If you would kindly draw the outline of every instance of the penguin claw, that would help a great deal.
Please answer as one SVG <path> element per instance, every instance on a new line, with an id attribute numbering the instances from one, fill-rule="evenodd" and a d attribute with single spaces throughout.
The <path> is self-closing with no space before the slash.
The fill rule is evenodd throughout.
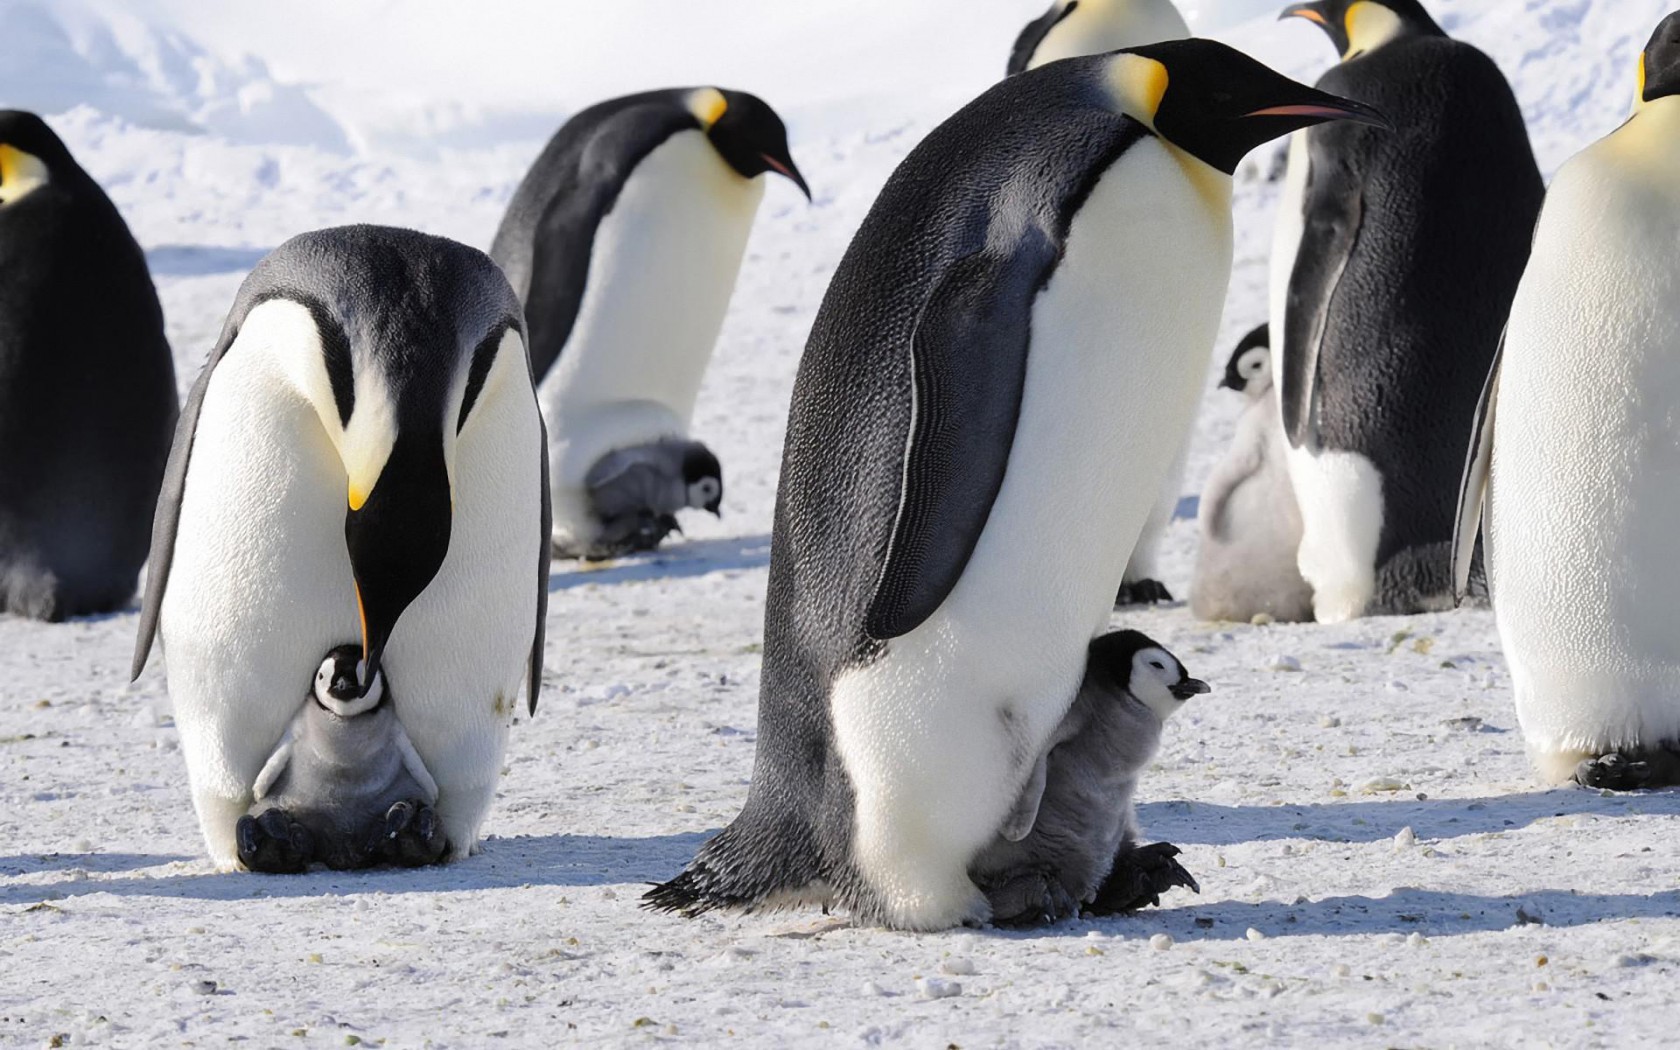
<path id="1" fill-rule="evenodd" d="M 1053 872 L 1034 870 L 1023 872 L 994 884 L 985 891 L 993 910 L 992 924 L 1002 928 L 1026 928 L 1054 924 L 1077 913 L 1077 904 Z"/>
<path id="2" fill-rule="evenodd" d="M 1577 766 L 1572 778 L 1577 783 L 1585 787 L 1603 790 L 1622 791 L 1650 790 L 1680 785 L 1680 742 L 1667 741 L 1630 752 L 1614 752 L 1583 761 Z"/>
<path id="3" fill-rule="evenodd" d="M 283 810 L 272 808 L 257 816 L 245 815 L 236 824 L 236 844 L 240 860 L 249 871 L 276 874 L 290 874 L 304 872 L 313 858 L 313 837 L 307 828 L 292 819 Z"/>
<path id="4" fill-rule="evenodd" d="M 1115 605 L 1120 606 L 1172 602 L 1174 598 L 1168 589 L 1159 581 L 1152 579 L 1143 579 L 1121 584 L 1115 600 Z"/>
<path id="5" fill-rule="evenodd" d="M 403 867 L 418 867 L 437 863 L 447 851 L 448 843 L 440 828 L 435 809 L 420 800 L 403 800 L 392 805 L 376 830 L 367 852 L 372 860 Z"/>
<path id="6" fill-rule="evenodd" d="M 1200 894 L 1199 883 L 1176 859 L 1182 851 L 1170 843 L 1161 842 L 1139 847 L 1129 846 L 1123 847 L 1108 878 L 1099 889 L 1092 903 L 1084 909 L 1087 914 L 1103 916 L 1133 912 L 1146 907 L 1159 906 L 1161 894 L 1175 887 L 1185 888 Z"/>

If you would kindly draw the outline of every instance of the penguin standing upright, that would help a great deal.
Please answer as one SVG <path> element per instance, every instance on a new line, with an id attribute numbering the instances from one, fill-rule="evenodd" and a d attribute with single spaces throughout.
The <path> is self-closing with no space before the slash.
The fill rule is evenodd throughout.
<path id="1" fill-rule="evenodd" d="M 1345 125 L 1314 129 L 1294 137 L 1278 219 L 1271 273 L 1271 326 L 1283 427 L 1290 445 L 1290 470 L 1304 523 L 1298 568 L 1313 590 L 1316 619 L 1333 623 L 1372 613 L 1412 613 L 1451 605 L 1450 552 L 1457 486 L 1464 460 L 1463 438 L 1522 270 L 1543 191 L 1519 108 L 1505 79 L 1487 55 L 1445 35 L 1416 0 L 1316 0 L 1284 11 L 1320 25 L 1343 55 L 1318 86 L 1375 105 L 1395 119 L 1397 133 L 1383 136 Z"/>
<path id="2" fill-rule="evenodd" d="M 1190 600 L 1191 610 L 1199 619 L 1247 621 L 1262 614 L 1287 623 L 1312 618 L 1312 592 L 1300 575 L 1296 563 L 1302 528 L 1288 469 L 1288 446 L 1282 434 L 1272 375 L 1268 325 L 1262 324 L 1247 334 L 1233 351 L 1220 386 L 1240 392 L 1248 400 L 1229 451 L 1215 468 L 1201 496 L 1198 515 L 1200 534 Z"/>
<path id="3" fill-rule="evenodd" d="M 1199 397 L 1232 263 L 1231 171 L 1253 145 L 1316 122 L 1343 117 L 1378 120 L 1370 109 L 1294 83 L 1220 43 L 1190 39 L 1061 62 L 1002 81 L 932 132 L 891 176 L 834 274 L 796 378 L 774 523 L 756 764 L 746 808 L 679 876 L 648 894 L 650 905 L 687 912 L 833 899 L 864 920 L 924 930 L 987 917 L 987 899 L 968 876 L 968 863 L 996 835 L 1081 683 L 1089 640 L 1106 624 L 1118 579 Z"/>
<path id="4" fill-rule="evenodd" d="M 1680 514 L 1680 325 L 1680 12 L 1660 24 L 1640 58 L 1635 113 L 1623 126 L 1566 162 L 1551 184 L 1499 356 L 1488 381 L 1466 471 L 1456 555 L 1457 584 L 1464 592 L 1479 522 L 1493 607 L 1514 690 L 1516 711 L 1531 757 L 1544 778 L 1612 789 L 1680 784 L 1680 570 L 1673 549 Z"/>
<path id="5" fill-rule="evenodd" d="M 543 428 L 528 365 L 519 302 L 487 256 L 454 242 L 405 230 L 354 225 L 299 235 L 270 253 L 247 277 L 183 413 L 158 508 L 134 676 L 143 669 L 154 633 L 161 639 L 195 805 L 211 856 L 223 868 L 265 851 L 263 842 L 236 842 L 236 826 L 251 804 L 256 779 L 297 712 L 296 688 L 337 645 L 360 641 L 365 693 L 384 670 L 403 687 L 395 715 L 437 785 L 435 828 L 455 859 L 472 849 L 498 783 L 506 737 L 522 680 L 534 711 L 540 678 L 549 553 Z"/>
<path id="6" fill-rule="evenodd" d="M 1064 58 L 1084 56 L 1191 36 L 1190 30 L 1172 0 L 1054 0 L 1047 11 L 1024 27 L 1012 47 L 1006 74 L 1013 75 Z"/>
<path id="7" fill-rule="evenodd" d="M 142 252 L 110 200 L 44 122 L 31 113 L 0 109 L 0 610 L 47 621 L 117 609 L 129 602 L 149 546 L 151 520 L 178 411 L 175 377 L 161 310 Z"/>
<path id="8" fill-rule="evenodd" d="M 809 197 L 805 181 L 789 154 L 785 126 L 766 102 L 743 92 L 704 87 L 654 91 L 603 102 L 576 114 L 549 142 L 515 192 L 490 250 L 523 303 L 531 337 L 530 351 L 549 434 L 555 548 L 561 555 L 596 558 L 652 548 L 675 526 L 675 511 L 686 506 L 719 512 L 723 482 L 715 455 L 686 435 L 704 372 L 718 338 L 768 172 L 785 176 Z M 597 467 L 609 456 L 647 468 L 635 474 L 610 469 L 604 481 Z"/>

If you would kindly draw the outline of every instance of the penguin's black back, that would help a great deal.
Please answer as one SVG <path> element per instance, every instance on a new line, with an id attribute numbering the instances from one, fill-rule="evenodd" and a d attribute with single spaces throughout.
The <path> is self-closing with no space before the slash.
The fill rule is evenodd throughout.
<path id="1" fill-rule="evenodd" d="M 867 630 L 898 516 L 916 376 L 911 341 L 929 301 L 958 266 L 986 266 L 991 282 L 975 292 L 1028 290 L 1001 321 L 1020 328 L 1020 360 L 959 362 L 974 371 L 1024 369 L 1032 302 L 1054 273 L 1071 220 L 1105 170 L 1149 131 L 1114 111 L 1099 77 L 1107 58 L 1066 61 L 997 85 L 932 132 L 891 176 L 835 272 L 813 327 L 795 382 L 778 491 L 764 633 L 758 747 L 747 806 L 682 875 L 648 894 L 651 905 L 692 912 L 745 903 L 821 878 L 850 903 L 849 838 L 853 793 L 829 735 L 828 693 L 834 677 L 884 651 Z M 943 392 L 924 389 L 922 411 L 1004 412 L 1010 434 L 1020 405 L 984 405 L 958 369 Z"/>
<path id="2" fill-rule="evenodd" d="M 1320 296 L 1335 288 L 1325 313 L 1318 372 L 1319 433 L 1324 448 L 1356 451 L 1368 456 L 1383 474 L 1385 518 L 1376 564 L 1408 548 L 1450 542 L 1454 528 L 1457 481 L 1465 455 L 1464 439 L 1525 262 L 1544 191 L 1520 110 L 1503 75 L 1486 54 L 1442 35 L 1405 36 L 1326 72 L 1317 87 L 1376 106 L 1394 120 L 1394 133 L 1341 121 L 1307 131 L 1310 161 L 1305 238 L 1291 285 L 1291 315 L 1287 368 L 1299 363 L 1295 295 Z M 1350 210 L 1358 215 L 1351 254 L 1336 281 L 1337 258 L 1316 257 L 1313 225 L 1344 219 Z M 1301 287 L 1300 275 L 1316 266 L 1319 279 Z M 1332 206 L 1318 209 L 1315 194 Z"/>
<path id="3" fill-rule="evenodd" d="M 51 620 L 120 608 L 131 597 L 149 546 L 152 518 L 178 408 L 174 371 L 159 302 L 142 252 L 111 201 L 38 117 L 15 111 L 0 111 L 0 139 L 45 161 L 50 181 L 0 209 L 0 539 L 0 610 Z"/>
<path id="4" fill-rule="evenodd" d="M 617 98 L 589 107 L 566 122 L 545 147 L 516 190 L 491 247 L 490 255 L 502 268 L 524 305 L 529 331 L 533 373 L 539 382 L 552 366 L 571 334 L 583 297 L 596 231 L 638 164 L 676 133 L 701 127 L 685 101 L 693 89 L 666 89 Z"/>

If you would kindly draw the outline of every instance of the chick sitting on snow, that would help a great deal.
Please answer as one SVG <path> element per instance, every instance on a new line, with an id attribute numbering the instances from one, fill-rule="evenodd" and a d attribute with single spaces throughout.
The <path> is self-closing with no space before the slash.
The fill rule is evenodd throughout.
<path id="1" fill-rule="evenodd" d="M 336 870 L 387 863 L 412 866 L 437 862 L 448 846 L 433 809 L 439 790 L 398 719 L 382 671 L 363 689 L 359 646 L 333 648 L 316 673 L 313 690 L 253 785 L 254 804 L 235 829 L 240 859 L 250 871 L 299 872 L 315 859 Z"/>
<path id="2" fill-rule="evenodd" d="M 1200 892 L 1195 880 L 1175 861 L 1179 848 L 1165 842 L 1140 847 L 1134 805 L 1137 777 L 1158 750 L 1163 722 L 1192 696 L 1210 691 L 1206 683 L 1190 677 L 1176 658 L 1141 632 L 1126 630 L 1100 636 L 1090 643 L 1085 677 L 1071 708 L 1052 737 L 997 838 L 970 864 L 970 876 L 988 896 L 997 925 L 1028 925 L 1058 921 L 1079 911 L 1103 916 L 1159 903 L 1159 894 L 1177 885 Z"/>

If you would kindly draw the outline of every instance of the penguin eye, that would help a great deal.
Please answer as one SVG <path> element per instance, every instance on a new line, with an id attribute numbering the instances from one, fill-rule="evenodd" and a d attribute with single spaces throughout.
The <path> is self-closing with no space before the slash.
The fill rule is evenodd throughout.
<path id="1" fill-rule="evenodd" d="M 1164 665 L 1159 661 L 1152 660 L 1149 665 L 1158 670 L 1164 670 Z"/>

